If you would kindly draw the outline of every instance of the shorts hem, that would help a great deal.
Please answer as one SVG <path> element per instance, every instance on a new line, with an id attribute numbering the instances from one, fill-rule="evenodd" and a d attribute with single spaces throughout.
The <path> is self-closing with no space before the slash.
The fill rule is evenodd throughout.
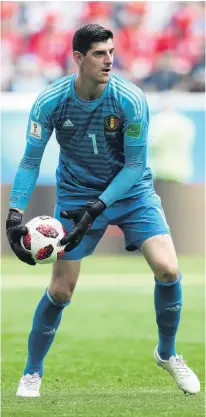
<path id="1" fill-rule="evenodd" d="M 149 234 L 149 235 L 144 238 L 140 240 L 135 241 L 126 246 L 125 248 L 127 251 L 131 251 L 140 250 L 141 247 L 144 242 L 148 239 L 155 236 L 162 235 L 170 235 L 171 237 L 171 233 L 168 229 L 168 231 L 164 231 L 166 230 L 158 232 Z"/>
<path id="2" fill-rule="evenodd" d="M 93 254 L 93 250 L 92 252 L 85 254 L 81 255 L 83 256 L 77 255 L 71 255 L 73 256 L 69 255 L 69 257 L 66 259 L 65 258 L 66 255 L 67 257 L 66 253 L 62 258 L 61 256 L 61 260 L 77 260 L 81 260 L 86 257 L 91 256 Z M 67 253 L 69 254 L 69 252 Z"/>

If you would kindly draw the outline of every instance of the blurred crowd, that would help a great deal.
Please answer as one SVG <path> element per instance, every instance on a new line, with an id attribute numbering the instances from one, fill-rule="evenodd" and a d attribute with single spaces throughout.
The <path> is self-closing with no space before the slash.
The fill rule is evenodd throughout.
<path id="1" fill-rule="evenodd" d="M 112 30 L 114 34 L 115 53 L 113 70 L 118 73 L 128 78 L 146 91 L 157 91 L 172 90 L 198 92 L 205 90 L 204 74 L 205 70 L 205 1 L 185 2 L 158 1 L 154 2 L 121 2 L 41 1 L 12 2 L 2 1 L 1 6 L 2 69 L 1 86 L 2 91 L 25 92 L 39 92 L 49 83 L 58 78 L 77 70 L 72 55 L 72 38 L 75 31 L 81 26 L 87 23 L 98 23 Z"/>

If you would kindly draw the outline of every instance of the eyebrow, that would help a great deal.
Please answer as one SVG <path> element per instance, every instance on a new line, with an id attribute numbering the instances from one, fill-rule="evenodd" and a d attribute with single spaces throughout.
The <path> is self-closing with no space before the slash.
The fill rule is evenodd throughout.
<path id="1" fill-rule="evenodd" d="M 97 50 L 92 53 L 102 53 L 103 52 L 104 53 L 108 51 L 102 50 Z M 109 51 L 109 52 L 114 51 L 114 48 L 111 48 Z"/>

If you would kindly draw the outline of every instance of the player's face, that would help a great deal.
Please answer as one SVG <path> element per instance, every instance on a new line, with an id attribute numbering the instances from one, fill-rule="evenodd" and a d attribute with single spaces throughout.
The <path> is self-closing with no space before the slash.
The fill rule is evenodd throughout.
<path id="1" fill-rule="evenodd" d="M 86 56 L 82 55 L 82 67 L 84 74 L 88 76 L 88 78 L 92 78 L 93 80 L 99 84 L 104 83 L 108 83 L 109 77 L 113 62 L 113 58 L 114 48 L 112 39 L 108 39 L 108 41 L 106 42 L 93 43 L 91 49 L 87 52 Z"/>

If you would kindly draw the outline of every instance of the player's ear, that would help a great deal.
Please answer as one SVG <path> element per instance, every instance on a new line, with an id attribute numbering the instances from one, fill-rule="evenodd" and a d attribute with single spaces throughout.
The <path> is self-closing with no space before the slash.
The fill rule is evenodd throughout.
<path id="1" fill-rule="evenodd" d="M 74 59 L 78 66 L 80 66 L 82 63 L 82 54 L 79 52 L 78 51 L 74 51 L 73 54 Z"/>

